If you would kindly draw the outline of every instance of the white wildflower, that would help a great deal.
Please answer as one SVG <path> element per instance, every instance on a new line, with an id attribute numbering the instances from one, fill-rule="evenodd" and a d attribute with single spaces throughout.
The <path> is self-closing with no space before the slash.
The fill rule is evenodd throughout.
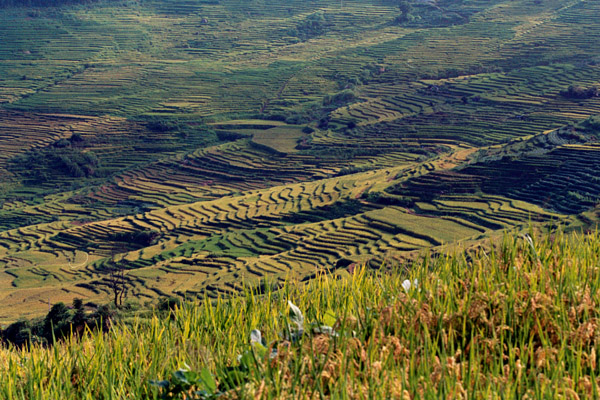
<path id="1" fill-rule="evenodd" d="M 418 281 L 416 278 L 412 283 L 411 281 L 407 279 L 408 280 L 404 280 L 402 284 L 403 289 L 407 292 L 414 288 L 415 290 L 418 286 Z"/>

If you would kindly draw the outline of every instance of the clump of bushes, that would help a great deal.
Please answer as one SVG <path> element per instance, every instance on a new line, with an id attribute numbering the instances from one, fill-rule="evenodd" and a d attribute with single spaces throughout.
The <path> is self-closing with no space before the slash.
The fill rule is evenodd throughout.
<path id="1" fill-rule="evenodd" d="M 398 24 L 408 23 L 412 22 L 417 18 L 413 14 L 413 8 L 410 2 L 406 0 L 398 0 L 398 6 L 400 13 L 396 18 L 394 22 Z"/>
<path id="2" fill-rule="evenodd" d="M 399 25 L 411 26 L 418 25 L 425 25 L 429 27 L 433 27 L 448 26 L 458 24 L 468 23 L 470 11 L 461 6 L 461 1 L 444 2 L 440 1 L 432 2 L 408 0 L 387 0 L 386 2 L 397 5 L 400 12 L 393 21 L 394 24 Z"/>
<path id="3" fill-rule="evenodd" d="M 308 16 L 304 19 L 297 23 L 296 27 L 288 32 L 289 35 L 296 37 L 303 41 L 316 37 L 323 35 L 327 30 L 329 24 L 325 15 L 323 12 L 317 12 Z"/>
<path id="4" fill-rule="evenodd" d="M 587 99 L 600 96 L 600 87 L 594 86 L 587 88 L 580 86 L 576 85 L 572 85 L 568 87 L 568 89 L 560 92 L 560 95 L 566 98 L 575 99 Z"/>
<path id="5" fill-rule="evenodd" d="M 600 131 L 600 117 L 598 116 L 592 116 L 590 117 L 579 124 L 579 128 L 582 128 L 587 131 Z"/>
<path id="6" fill-rule="evenodd" d="M 323 102 L 323 106 L 335 106 L 340 107 L 354 102 L 357 98 L 353 90 L 347 89 L 333 95 L 328 95 L 324 97 Z"/>
<path id="7" fill-rule="evenodd" d="M 175 121 L 169 120 L 156 119 L 152 119 L 146 122 L 146 127 L 150 130 L 156 132 L 168 132 L 177 131 L 181 129 L 181 124 Z"/>
<path id="8" fill-rule="evenodd" d="M 181 299 L 177 297 L 170 296 L 164 298 L 159 301 L 158 308 L 159 311 L 172 311 L 176 309 L 177 307 L 181 307 L 182 303 Z"/>
<path id="9" fill-rule="evenodd" d="M 63 176 L 77 178 L 87 178 L 95 176 L 101 176 L 103 172 L 100 167 L 100 162 L 97 156 L 91 151 L 83 151 L 72 146 L 72 142 L 76 142 L 80 139 L 67 140 L 69 139 L 60 139 L 51 146 L 40 149 L 34 149 L 16 157 L 11 160 L 11 170 L 18 171 L 28 178 L 36 181 L 43 182 L 51 181 L 58 176 Z"/>
<path id="10" fill-rule="evenodd" d="M 124 242 L 144 246 L 148 246 L 155 243 L 160 236 L 159 232 L 151 230 L 141 230 L 143 231 L 121 232 L 114 233 L 109 236 L 109 240 L 119 242 Z"/>
<path id="11" fill-rule="evenodd" d="M 44 346 L 48 346 L 53 344 L 57 341 L 74 334 L 81 334 L 85 328 L 107 330 L 111 320 L 114 316 L 114 312 L 107 306 L 101 306 L 92 312 L 86 312 L 82 299 L 75 298 L 70 308 L 61 302 L 54 304 L 44 318 L 32 320 L 20 320 L 11 324 L 5 329 L 0 331 L 0 342 L 13 345 L 17 347 L 23 347 L 33 344 L 39 344 Z"/>

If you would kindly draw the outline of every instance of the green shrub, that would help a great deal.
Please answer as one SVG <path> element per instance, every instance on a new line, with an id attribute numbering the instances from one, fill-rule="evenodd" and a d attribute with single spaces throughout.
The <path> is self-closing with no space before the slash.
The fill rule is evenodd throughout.
<path id="1" fill-rule="evenodd" d="M 560 95 L 567 98 L 576 99 L 587 99 L 600 96 L 600 87 L 594 86 L 587 88 L 580 86 L 574 85 L 570 85 L 567 90 L 560 92 Z"/>
<path id="2" fill-rule="evenodd" d="M 330 106 L 332 105 L 338 107 L 352 103 L 356 100 L 355 92 L 349 89 L 346 89 L 332 96 L 329 95 L 324 97 L 323 102 L 323 106 Z"/>
<path id="3" fill-rule="evenodd" d="M 45 148 L 31 150 L 10 160 L 10 169 L 16 172 L 19 172 L 29 179 L 40 182 L 50 182 L 58 176 L 63 176 L 75 178 L 87 178 L 95 176 L 100 176 L 104 173 L 101 168 L 99 160 L 93 152 L 89 151 L 84 151 L 71 147 L 71 142 L 65 139 L 61 139 L 52 146 Z"/>
<path id="4" fill-rule="evenodd" d="M 43 336 L 51 342 L 54 338 L 58 339 L 67 334 L 70 327 L 71 319 L 71 313 L 64 303 L 61 302 L 54 304 L 44 320 L 43 325 Z"/>
<path id="5" fill-rule="evenodd" d="M 182 303 L 181 298 L 171 296 L 161 299 L 158 305 L 158 310 L 163 311 L 168 311 L 175 310 L 175 308 L 180 307 L 181 307 Z"/>

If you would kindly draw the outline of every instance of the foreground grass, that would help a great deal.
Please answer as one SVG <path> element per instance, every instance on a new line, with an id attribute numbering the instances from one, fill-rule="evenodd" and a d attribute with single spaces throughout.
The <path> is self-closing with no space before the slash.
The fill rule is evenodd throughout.
<path id="1" fill-rule="evenodd" d="M 600 282 L 600 233 L 566 235 L 559 233 L 537 237 L 508 235 L 493 249 L 470 257 L 463 253 L 434 260 L 424 258 L 407 269 L 393 273 L 368 271 L 358 268 L 344 278 L 319 277 L 306 285 L 289 282 L 278 291 L 258 295 L 249 291 L 244 297 L 188 304 L 166 316 L 116 323 L 108 334 L 90 333 L 48 349 L 35 346 L 26 350 L 0 349 L 0 397 L 6 399 L 91 398 L 95 399 L 156 398 L 169 396 L 168 390 L 149 384 L 154 378 L 174 381 L 177 369 L 210 372 L 218 384 L 217 395 L 226 398 L 583 398 L 598 397 L 599 290 Z M 289 300 L 303 311 L 305 334 L 295 341 L 290 331 L 297 318 L 290 318 Z M 251 330 L 259 328 L 269 350 L 250 343 Z M 188 392 L 190 398 L 210 397 L 201 381 Z M 335 328 L 334 334 L 314 333 L 324 323 Z"/>

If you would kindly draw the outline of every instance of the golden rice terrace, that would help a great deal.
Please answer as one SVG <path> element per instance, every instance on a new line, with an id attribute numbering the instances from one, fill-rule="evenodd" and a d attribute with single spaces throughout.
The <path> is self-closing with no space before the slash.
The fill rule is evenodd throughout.
<path id="1" fill-rule="evenodd" d="M 0 0 L 0 323 L 41 315 L 51 303 L 81 298 L 101 304 L 111 300 L 110 273 L 115 266 L 123 270 L 129 296 L 148 300 L 165 294 L 191 298 L 232 294 L 247 286 L 257 286 L 263 277 L 304 279 L 359 263 L 373 266 L 400 264 L 428 250 L 441 253 L 458 245 L 471 246 L 505 230 L 530 226 L 580 228 L 594 227 L 600 212 L 600 2 L 589 0 L 314 0 L 218 0 L 54 1 L 52 6 L 35 1 L 28 7 Z"/>

